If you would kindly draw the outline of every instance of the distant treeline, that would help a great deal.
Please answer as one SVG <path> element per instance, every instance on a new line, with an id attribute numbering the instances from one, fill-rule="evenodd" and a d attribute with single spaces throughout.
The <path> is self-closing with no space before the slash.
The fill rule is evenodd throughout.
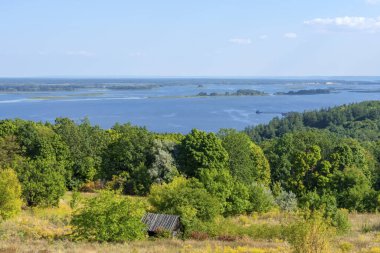
<path id="1" fill-rule="evenodd" d="M 380 101 L 370 101 L 356 104 L 346 105 L 326 109 L 310 111 L 299 113 L 296 112 L 288 113 L 286 117 L 282 118 L 276 117 L 267 124 L 261 124 L 257 126 L 251 126 L 246 128 L 245 131 L 254 141 L 259 142 L 264 140 L 282 136 L 287 133 L 292 132 L 315 128 L 318 129 L 325 129 L 342 136 L 360 139 L 361 141 L 366 140 L 376 140 L 380 139 Z"/>
<path id="2" fill-rule="evenodd" d="M 300 90 L 296 91 L 282 92 L 276 92 L 275 95 L 312 95 L 323 94 L 327 94 L 331 93 L 331 89 L 311 89 L 309 90 Z"/>
<path id="3" fill-rule="evenodd" d="M 337 80 L 307 79 L 268 79 L 230 78 L 151 78 L 72 78 L 0 78 L 0 92 L 15 92 L 19 91 L 23 92 L 44 91 L 71 91 L 76 89 L 87 88 L 127 89 L 150 89 L 165 86 L 171 86 L 194 85 L 200 87 L 207 85 L 276 85 L 280 83 L 305 85 L 327 85 L 332 83 L 336 84 L 357 85 L 372 85 L 380 82 L 380 81 L 367 81 L 343 80 L 335 79 Z"/>
<path id="4" fill-rule="evenodd" d="M 258 96 L 269 95 L 266 93 L 261 91 L 249 89 L 240 89 L 234 92 L 227 92 L 223 93 L 211 92 L 212 93 L 202 92 L 198 93 L 197 96 Z"/>
<path id="5" fill-rule="evenodd" d="M 107 84 L 85 85 L 72 85 L 64 84 L 56 85 L 58 84 L 33 85 L 30 84 L 26 85 L 0 85 L 0 92 L 40 92 L 63 91 L 74 91 L 80 89 L 87 89 L 91 88 L 96 89 L 122 90 L 143 90 L 157 88 L 162 86 L 154 84 L 132 85 L 121 85 Z"/>

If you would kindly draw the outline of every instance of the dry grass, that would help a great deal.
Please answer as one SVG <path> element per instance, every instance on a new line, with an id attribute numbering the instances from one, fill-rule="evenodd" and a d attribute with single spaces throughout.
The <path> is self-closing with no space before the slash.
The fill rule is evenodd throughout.
<path id="1" fill-rule="evenodd" d="M 71 194 L 67 193 L 57 208 L 37 208 L 25 210 L 17 217 L 0 224 L 0 253 L 29 252 L 74 252 L 101 252 L 156 253 L 201 253 L 206 252 L 223 253 L 291 253 L 290 246 L 285 242 L 277 239 L 265 240 L 253 239 L 247 235 L 236 237 L 236 240 L 224 240 L 228 234 L 220 240 L 212 240 L 208 239 L 203 241 L 189 240 L 184 241 L 163 239 L 141 241 L 124 244 L 102 244 L 70 241 L 68 235 L 72 232 L 69 224 L 72 211 L 70 207 Z M 332 252 L 338 252 L 380 253 L 380 214 L 351 214 L 350 219 L 352 226 L 351 232 L 346 235 L 338 237 L 334 240 Z M 275 227 L 292 220 L 294 215 L 282 213 L 277 211 L 261 215 L 239 216 L 226 220 L 223 226 L 233 225 L 238 228 L 249 231 L 249 227 L 271 226 Z M 83 194 L 83 198 L 91 197 L 95 194 Z"/>
<path id="2" fill-rule="evenodd" d="M 336 239 L 336 244 L 337 252 L 351 252 L 376 253 L 380 253 L 380 214 L 364 214 L 354 213 L 349 215 L 349 218 L 352 226 L 350 231 L 347 235 L 341 236 Z"/>
<path id="3" fill-rule="evenodd" d="M 289 247 L 284 243 L 255 242 L 251 241 L 228 242 L 212 241 L 192 241 L 170 240 L 144 241 L 125 244 L 108 244 L 86 243 L 76 243 L 68 241 L 56 241 L 52 244 L 45 240 L 31 240 L 33 241 L 15 242 L 4 242 L 0 241 L 0 252 L 28 252 L 32 253 L 37 252 L 69 252 L 76 253 L 83 252 L 87 253 L 98 252 L 152 253 L 195 253 L 212 252 L 241 253 L 286 253 L 290 252 Z"/>

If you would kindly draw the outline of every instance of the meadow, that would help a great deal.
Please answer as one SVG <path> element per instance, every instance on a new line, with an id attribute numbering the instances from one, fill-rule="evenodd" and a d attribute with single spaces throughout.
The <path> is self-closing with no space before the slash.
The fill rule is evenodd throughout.
<path id="1" fill-rule="evenodd" d="M 196 253 L 206 252 L 225 253 L 282 253 L 293 252 L 291 246 L 283 237 L 283 229 L 294 220 L 294 214 L 285 213 L 276 210 L 263 214 L 241 215 L 236 217 L 220 218 L 215 237 L 211 238 L 193 235 L 193 238 L 183 240 L 178 238 L 148 238 L 144 240 L 124 243 L 103 243 L 78 241 L 72 240 L 70 236 L 71 232 L 70 220 L 73 209 L 69 206 L 73 195 L 69 192 L 61 199 L 58 207 L 43 208 L 39 207 L 24 209 L 21 214 L 0 224 L 0 253 L 25 252 L 87 252 L 118 252 L 157 253 L 167 252 Z M 346 234 L 334 237 L 329 245 L 330 252 L 351 252 L 374 253 L 380 252 L 380 215 L 374 213 L 368 214 L 352 213 L 348 216 L 352 227 Z M 83 199 L 91 198 L 95 194 L 87 193 L 80 193 Z"/>

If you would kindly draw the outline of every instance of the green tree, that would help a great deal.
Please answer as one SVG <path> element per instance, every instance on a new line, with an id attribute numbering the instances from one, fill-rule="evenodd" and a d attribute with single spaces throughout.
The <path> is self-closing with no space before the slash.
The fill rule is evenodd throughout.
<path id="1" fill-rule="evenodd" d="M 17 122 L 14 120 L 7 119 L 5 120 L 0 120 L 0 137 L 3 137 L 13 135 L 17 132 L 18 126 Z"/>
<path id="2" fill-rule="evenodd" d="M 175 159 L 173 155 L 176 147 L 176 143 L 169 141 L 165 140 L 155 139 L 153 143 L 153 161 L 151 165 L 148 170 L 148 173 L 152 182 L 159 183 L 165 182 L 167 183 L 172 181 L 174 177 L 179 175 L 177 168 Z"/>
<path id="3" fill-rule="evenodd" d="M 253 182 L 257 182 L 265 185 L 269 185 L 270 181 L 270 171 L 269 164 L 261 148 L 252 142 L 248 136 L 244 133 L 231 129 L 223 129 L 219 131 L 218 136 L 222 140 L 222 144 L 228 153 L 229 157 L 229 166 L 231 174 L 235 177 L 238 181 L 243 182 L 248 185 Z"/>
<path id="4" fill-rule="evenodd" d="M 198 176 L 201 170 L 213 168 L 218 170 L 228 168 L 228 155 L 227 151 L 223 148 L 221 140 L 213 133 L 208 133 L 194 129 L 190 132 L 192 133 L 187 134 L 182 142 L 181 142 L 179 150 L 179 159 L 180 168 L 181 172 L 190 177 Z"/>
<path id="5" fill-rule="evenodd" d="M 64 173 L 64 168 L 53 160 L 41 159 L 29 160 L 31 159 L 19 160 L 16 167 L 17 174 L 22 185 L 22 195 L 26 202 L 30 206 L 57 206 L 61 197 L 63 196 L 66 191 Z"/>
<path id="6" fill-rule="evenodd" d="M 280 138 L 262 143 L 263 148 L 271 167 L 271 175 L 273 183 L 279 183 L 285 191 L 291 191 L 299 197 L 306 192 L 317 188 L 323 190 L 321 187 L 330 188 L 328 182 L 323 182 L 326 180 L 328 181 L 331 175 L 330 166 L 328 160 L 331 153 L 338 142 L 336 137 L 325 131 L 303 131 L 301 132 L 289 133 Z"/>
<path id="7" fill-rule="evenodd" d="M 245 213 L 246 211 L 250 209 L 251 205 L 250 200 L 249 202 L 250 195 L 249 188 L 244 184 L 238 181 L 236 181 L 233 185 L 233 187 L 231 193 L 226 200 L 226 204 L 224 212 L 225 215 L 236 215 Z"/>
<path id="8" fill-rule="evenodd" d="M 17 174 L 22 185 L 23 196 L 28 205 L 34 206 L 39 205 L 46 206 L 57 205 L 60 199 L 63 195 L 66 189 L 65 185 L 68 174 L 68 169 L 70 165 L 68 148 L 58 135 L 52 130 L 51 126 L 32 122 L 23 122 L 17 129 L 16 137 L 21 147 L 22 153 L 14 163 L 14 168 L 17 172 Z"/>
<path id="9" fill-rule="evenodd" d="M 228 200 L 233 193 L 234 181 L 232 177 L 227 169 L 216 169 L 212 168 L 210 169 L 204 169 L 200 170 L 199 176 L 199 181 L 203 184 L 205 189 L 213 196 L 217 197 L 220 203 L 223 207 L 223 211 L 228 205 Z"/>
<path id="10" fill-rule="evenodd" d="M 62 139 L 68 147 L 70 155 L 69 159 L 71 163 L 68 184 L 69 188 L 74 188 L 81 184 L 91 181 L 100 173 L 101 159 L 101 155 L 108 144 L 109 140 L 107 133 L 97 126 L 91 126 L 90 122 L 85 118 L 79 125 L 67 118 L 57 118 L 54 126 L 54 130 Z"/>
<path id="11" fill-rule="evenodd" d="M 145 226 L 141 221 L 145 211 L 141 203 L 132 201 L 132 200 L 109 191 L 102 191 L 98 196 L 88 199 L 83 205 L 83 206 L 76 210 L 72 218 L 73 233 L 74 239 L 103 242 L 122 242 L 143 239 L 146 235 L 146 230 Z"/>
<path id="12" fill-rule="evenodd" d="M 12 217 L 18 214 L 21 210 L 22 203 L 21 196 L 21 186 L 18 180 L 16 173 L 11 169 L 0 169 L 0 219 L 7 219 Z"/>
<path id="13" fill-rule="evenodd" d="M 7 135 L 9 136 L 0 137 L 0 168 L 3 168 L 12 167 L 16 159 L 22 154 L 22 150 L 15 136 L 11 135 Z"/>
<path id="14" fill-rule="evenodd" d="M 126 193 L 135 194 L 145 194 L 147 193 L 152 182 L 148 170 L 153 161 L 153 135 L 144 128 L 138 127 L 134 127 L 128 124 L 124 125 L 115 125 L 113 129 L 115 132 L 115 140 L 110 143 L 104 152 L 102 158 L 102 174 L 105 179 L 110 180 L 115 176 L 123 174 L 126 178 L 126 184 L 124 188 Z"/>

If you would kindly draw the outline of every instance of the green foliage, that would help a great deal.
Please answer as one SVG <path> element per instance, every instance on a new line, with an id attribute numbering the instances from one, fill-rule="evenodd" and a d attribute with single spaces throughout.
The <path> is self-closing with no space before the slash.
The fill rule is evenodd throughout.
<path id="1" fill-rule="evenodd" d="M 109 142 L 109 138 L 105 131 L 101 130 L 98 126 L 91 126 L 87 119 L 83 120 L 79 125 L 67 118 L 57 118 L 54 126 L 54 130 L 62 139 L 68 147 L 70 154 L 69 158 L 70 162 L 68 185 L 70 189 L 77 187 L 81 184 L 94 180 L 96 176 L 100 173 L 101 155 L 103 151 Z"/>
<path id="2" fill-rule="evenodd" d="M 327 194 L 335 196 L 338 208 L 346 208 L 350 210 L 367 211 L 372 211 L 378 209 L 378 201 L 366 201 L 377 199 L 377 193 L 373 190 L 373 186 L 377 179 L 374 158 L 372 154 L 364 149 L 360 143 L 351 139 L 339 139 L 325 132 L 315 131 L 307 131 L 305 132 L 289 133 L 280 138 L 264 143 L 265 151 L 271 163 L 272 177 L 273 183 L 278 183 L 284 190 L 293 192 L 300 198 L 308 197 L 309 192 L 317 192 L 314 194 L 322 196 Z"/>
<path id="3" fill-rule="evenodd" d="M 3 168 L 12 167 L 15 161 L 22 153 L 21 147 L 17 141 L 16 137 L 12 135 L 6 135 L 8 136 L 0 137 L 0 168 Z"/>
<path id="4" fill-rule="evenodd" d="M 54 161 L 43 159 L 37 159 L 35 160 L 24 160 L 19 162 L 16 167 L 19 179 L 22 185 L 22 195 L 26 202 L 30 206 L 57 206 L 61 197 L 63 196 L 66 191 L 64 173 L 64 168 Z"/>
<path id="5" fill-rule="evenodd" d="M 40 123 L 26 122 L 18 128 L 17 138 L 23 150 L 26 157 L 34 159 L 43 159 L 54 160 L 59 163 L 66 168 L 69 166 L 68 156 L 69 156 L 68 148 L 65 143 L 61 140 L 60 136 L 55 133 L 51 128 Z"/>
<path id="6" fill-rule="evenodd" d="M 76 190 L 72 192 L 72 199 L 70 201 L 70 207 L 73 209 L 77 208 L 81 200 L 81 198 L 80 193 Z"/>
<path id="7" fill-rule="evenodd" d="M 8 169 L 0 169 L 0 221 L 10 218 L 18 214 L 21 210 L 22 203 L 21 198 L 21 186 L 19 182 L 16 174 L 14 170 Z"/>
<path id="8" fill-rule="evenodd" d="M 337 209 L 337 202 L 335 196 L 327 194 L 320 195 L 315 192 L 310 192 L 302 197 L 300 201 L 301 207 L 312 212 L 317 212 L 325 218 L 332 226 L 336 228 L 338 233 L 342 234 L 348 232 L 350 225 L 348 217 L 348 211 L 344 209 Z"/>
<path id="9" fill-rule="evenodd" d="M 22 186 L 22 195 L 28 205 L 33 206 L 39 205 L 46 206 L 56 205 L 66 189 L 83 189 L 97 181 L 100 188 L 106 185 L 109 189 L 120 190 L 127 194 L 146 195 L 153 183 L 162 184 L 167 187 L 174 178 L 181 174 L 188 178 L 184 188 L 193 194 L 206 198 L 211 197 L 218 202 L 216 213 L 226 216 L 250 212 L 265 212 L 275 205 L 285 211 L 295 210 L 298 202 L 300 207 L 313 210 L 323 209 L 325 217 L 334 220 L 339 214 L 338 208 L 345 208 L 351 211 L 374 212 L 380 210 L 380 144 L 378 131 L 380 127 L 380 102 L 363 103 L 304 113 L 291 113 L 282 119 L 275 119 L 267 126 L 262 125 L 247 131 L 256 142 L 260 141 L 260 148 L 244 133 L 229 129 L 223 129 L 217 135 L 200 131 L 195 129 L 185 136 L 181 134 L 158 134 L 149 132 L 145 128 L 116 124 L 111 130 L 104 130 L 96 126 L 91 126 L 87 118 L 78 124 L 69 119 L 59 117 L 54 124 L 17 120 L 0 120 L 0 168 L 14 168 Z M 192 219 L 202 220 L 195 215 L 198 211 L 188 207 L 196 204 L 184 201 L 185 197 L 181 195 L 180 199 L 187 207 L 182 212 Z M 188 185 L 195 185 L 195 192 L 191 192 Z M 271 187 L 275 196 L 275 202 L 268 188 Z M 350 139 L 346 137 L 354 137 L 359 139 Z"/>
<path id="10" fill-rule="evenodd" d="M 254 176 L 255 182 L 268 186 L 270 186 L 269 185 L 271 181 L 270 167 L 269 163 L 264 154 L 263 150 L 257 145 L 253 143 L 251 143 L 250 148 L 251 149 L 250 156 L 251 160 L 255 167 Z"/>
<path id="11" fill-rule="evenodd" d="M 332 223 L 332 226 L 336 227 L 338 235 L 339 234 L 344 234 L 348 232 L 350 230 L 351 226 L 348 215 L 348 211 L 345 209 L 339 209 L 332 218 L 331 225 Z"/>
<path id="12" fill-rule="evenodd" d="M 281 189 L 280 193 L 275 197 L 275 201 L 278 207 L 283 211 L 288 212 L 292 212 L 296 210 L 298 206 L 298 201 L 297 197 L 294 193 L 285 191 L 286 190 Z"/>
<path id="13" fill-rule="evenodd" d="M 323 194 L 321 195 L 314 191 L 315 192 L 309 192 L 300 198 L 300 207 L 306 210 L 309 210 L 315 212 L 322 212 L 325 218 L 330 218 L 334 217 L 338 209 L 337 206 L 337 202 L 335 196 L 334 196 L 330 194 Z"/>
<path id="14" fill-rule="evenodd" d="M 312 111 L 301 113 L 292 113 L 281 119 L 277 117 L 272 120 L 266 125 L 259 125 L 255 127 L 248 127 L 244 130 L 253 140 L 259 142 L 264 140 L 282 136 L 288 132 L 302 131 L 308 128 L 326 129 L 342 137 L 347 137 L 347 136 L 363 140 L 376 140 L 380 139 L 379 129 L 380 129 L 380 101 L 367 101 L 361 103 L 339 106 L 327 109 L 316 111 Z"/>
<path id="15" fill-rule="evenodd" d="M 289 226 L 285 221 L 284 224 L 262 223 L 252 223 L 252 219 L 249 218 L 249 216 L 242 216 L 238 218 L 234 217 L 219 217 L 213 221 L 207 222 L 197 222 L 190 230 L 185 233 L 186 238 L 201 240 L 212 238 L 219 240 L 227 240 L 232 241 L 236 240 L 240 238 L 250 238 L 256 240 L 284 240 L 290 231 Z M 242 222 L 242 220 L 246 220 L 249 222 Z"/>
<path id="16" fill-rule="evenodd" d="M 176 163 L 175 159 L 173 155 L 176 147 L 176 143 L 164 140 L 155 139 L 153 143 L 153 151 L 152 149 L 153 157 L 153 161 L 151 165 L 148 170 L 148 174 L 149 174 L 151 182 L 160 183 L 165 182 L 167 183 L 173 180 L 173 178 L 179 175 L 178 171 L 176 167 Z"/>
<path id="17" fill-rule="evenodd" d="M 227 200 L 231 195 L 234 187 L 233 183 L 233 179 L 228 170 L 226 169 L 216 170 L 218 169 L 202 169 L 199 173 L 199 180 L 203 185 L 204 187 L 211 195 L 216 197 L 220 202 L 224 210 L 228 204 Z"/>
<path id="18" fill-rule="evenodd" d="M 250 206 L 247 211 L 250 212 L 257 212 L 262 213 L 270 211 L 275 205 L 275 202 L 274 197 L 271 191 L 268 187 L 256 183 L 252 183 L 249 187 L 249 195 Z"/>
<path id="19" fill-rule="evenodd" d="M 141 221 L 144 211 L 140 203 L 121 196 L 110 191 L 103 191 L 97 196 L 86 201 L 82 207 L 75 211 L 71 223 L 73 227 L 73 235 L 74 239 L 103 242 L 122 242 L 143 239 L 146 235 L 145 225 Z"/>
<path id="20" fill-rule="evenodd" d="M 135 194 L 146 194 L 149 190 L 151 182 L 151 177 L 149 176 L 148 169 L 151 166 L 153 158 L 152 154 L 153 140 L 153 135 L 144 128 L 136 127 L 127 124 L 125 125 L 115 125 L 113 129 L 116 134 L 115 139 L 109 144 L 102 157 L 102 174 L 105 179 L 111 180 L 113 176 L 123 173 L 128 176 L 124 189 L 126 193 Z"/>
<path id="21" fill-rule="evenodd" d="M 318 131 L 304 131 L 300 132 L 286 134 L 282 137 L 263 144 L 265 153 L 269 161 L 270 161 L 271 173 L 273 183 L 278 183 L 287 191 L 291 191 L 298 196 L 302 195 L 306 191 L 314 189 L 317 179 L 320 179 L 319 175 L 325 176 L 324 172 L 323 161 L 327 159 L 329 155 L 338 141 L 334 136 L 326 132 Z"/>
<path id="22" fill-rule="evenodd" d="M 244 213 L 249 209 L 251 204 L 250 205 L 249 199 L 250 195 L 249 188 L 244 184 L 237 181 L 233 185 L 233 187 L 231 193 L 227 199 L 226 200 L 226 205 L 224 213 L 227 215 L 235 215 Z"/>
<path id="23" fill-rule="evenodd" d="M 196 220 L 205 221 L 211 221 L 222 212 L 222 208 L 221 204 L 217 198 L 211 195 L 197 179 L 186 179 L 182 177 L 176 177 L 171 183 L 155 184 L 151 187 L 151 191 L 148 200 L 153 207 L 154 211 L 167 214 L 181 215 L 181 221 L 185 227 L 185 229 L 189 229 L 193 225 Z"/>
<path id="24" fill-rule="evenodd" d="M 293 224 L 290 229 L 291 233 L 288 234 L 287 239 L 291 245 L 295 253 L 325 253 L 331 252 L 330 245 L 332 239 L 335 235 L 335 229 L 333 229 L 321 214 L 316 212 L 306 217 L 301 219 Z"/>
<path id="25" fill-rule="evenodd" d="M 180 170 L 186 175 L 190 177 L 198 176 L 202 169 L 218 169 L 216 170 L 224 169 L 228 167 L 228 155 L 227 151 L 223 148 L 221 140 L 213 133 L 208 133 L 194 129 L 190 133 L 186 135 L 184 139 L 181 143 L 179 149 L 179 158 Z"/>
<path id="26" fill-rule="evenodd" d="M 248 185 L 253 182 L 257 182 L 265 185 L 269 185 L 270 181 L 270 171 L 269 164 L 261 148 L 253 143 L 248 136 L 244 133 L 231 129 L 223 129 L 219 131 L 218 136 L 222 141 L 222 144 L 228 153 L 229 157 L 229 164 L 231 175 L 235 177 L 237 181 L 243 182 Z"/>
<path id="27" fill-rule="evenodd" d="M 16 154 L 13 162 L 13 166 L 16 171 L 22 187 L 22 194 L 28 205 L 33 206 L 41 205 L 46 206 L 57 205 L 59 200 L 63 195 L 65 191 L 66 178 L 68 174 L 67 168 L 70 166 L 68 149 L 64 142 L 61 139 L 48 125 L 44 125 L 40 123 L 26 122 L 18 122 L 16 137 L 21 149 L 20 154 Z"/>

